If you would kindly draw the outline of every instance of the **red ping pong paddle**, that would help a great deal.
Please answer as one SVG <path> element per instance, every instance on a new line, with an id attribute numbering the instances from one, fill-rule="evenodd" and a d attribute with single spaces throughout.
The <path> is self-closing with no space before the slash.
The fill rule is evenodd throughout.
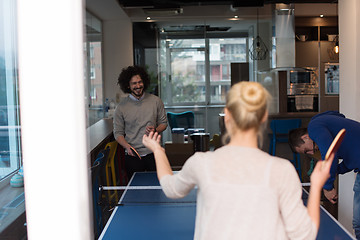
<path id="1" fill-rule="evenodd" d="M 339 148 L 342 142 L 345 135 L 346 131 L 345 129 L 341 129 L 336 136 L 330 146 L 325 156 L 325 160 L 326 162 L 332 153 L 334 153 L 335 154 Z"/>
<path id="2" fill-rule="evenodd" d="M 131 146 L 130 148 L 132 152 L 135 156 L 136 157 L 139 159 L 141 159 L 141 157 L 137 151 L 136 150 L 136 149 Z"/>

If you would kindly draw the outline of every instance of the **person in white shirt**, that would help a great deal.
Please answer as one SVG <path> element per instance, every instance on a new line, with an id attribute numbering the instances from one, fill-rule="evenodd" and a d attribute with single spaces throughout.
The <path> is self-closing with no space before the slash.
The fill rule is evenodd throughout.
<path id="1" fill-rule="evenodd" d="M 227 239 L 315 239 L 318 231 L 320 220 L 320 199 L 322 187 L 328 178 L 333 155 L 330 158 L 328 162 L 318 162 L 311 176 L 311 187 L 307 207 L 304 206 L 302 199 L 302 186 L 296 171 L 289 161 L 269 154 L 260 150 L 258 146 L 262 138 L 262 130 L 266 123 L 268 115 L 267 107 L 270 95 L 261 84 L 254 82 L 239 82 L 232 87 L 227 96 L 224 121 L 228 137 L 228 144 L 212 152 L 198 152 L 188 159 L 181 170 L 177 174 L 173 174 L 164 150 L 160 144 L 160 136 L 156 133 L 151 133 L 143 136 L 143 144 L 152 151 L 155 156 L 158 178 L 165 194 L 171 198 L 181 198 L 185 196 L 196 186 L 198 187 L 196 221 L 194 239 Z"/>

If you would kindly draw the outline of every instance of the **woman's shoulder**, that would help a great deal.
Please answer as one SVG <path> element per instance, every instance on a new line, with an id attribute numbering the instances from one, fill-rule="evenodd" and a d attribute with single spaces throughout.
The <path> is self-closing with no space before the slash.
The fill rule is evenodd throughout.
<path id="1" fill-rule="evenodd" d="M 222 147 L 215 150 L 212 154 L 227 157 L 227 156 L 232 157 L 236 155 L 237 156 L 242 156 L 251 158 L 265 161 L 272 161 L 272 164 L 276 166 L 283 167 L 287 167 L 292 166 L 292 165 L 288 159 L 282 158 L 277 156 L 273 156 L 266 152 L 258 148 L 241 147 L 237 146 L 230 146 L 226 145 Z"/>

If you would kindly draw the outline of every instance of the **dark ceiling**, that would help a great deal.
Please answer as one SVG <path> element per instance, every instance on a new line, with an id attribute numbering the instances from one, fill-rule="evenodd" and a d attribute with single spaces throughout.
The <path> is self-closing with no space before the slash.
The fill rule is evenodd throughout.
<path id="1" fill-rule="evenodd" d="M 202 0 L 198 1 L 194 0 L 118 0 L 118 2 L 122 8 L 130 10 L 132 9 L 155 10 L 179 9 L 183 7 L 199 6 L 203 6 L 230 5 L 234 8 L 249 7 L 261 7 L 265 4 L 270 4 L 283 3 L 287 4 L 294 3 L 294 4 L 301 3 L 337 3 L 339 0 L 231 0 Z M 156 23 L 146 22 L 133 22 L 133 31 L 134 43 L 142 46 L 148 48 L 156 47 Z M 168 29 L 167 32 L 171 32 L 172 29 Z"/>
<path id="2" fill-rule="evenodd" d="M 257 7 L 265 5 L 263 4 L 268 4 L 283 3 L 287 4 L 294 3 L 335 3 L 339 0 L 234 0 L 230 1 L 226 0 L 220 1 L 222 0 L 203 0 L 199 1 L 191 0 L 154 0 L 150 1 L 146 0 L 118 0 L 119 4 L 124 8 L 145 8 L 143 9 L 150 8 L 160 9 L 171 8 L 178 8 L 188 6 L 195 6 L 218 5 L 231 5 L 234 7 Z"/>

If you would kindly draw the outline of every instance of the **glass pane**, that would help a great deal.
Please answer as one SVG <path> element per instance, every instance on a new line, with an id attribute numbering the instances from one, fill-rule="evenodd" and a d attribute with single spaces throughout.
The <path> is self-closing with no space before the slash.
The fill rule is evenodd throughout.
<path id="1" fill-rule="evenodd" d="M 223 39 L 209 39 L 210 51 L 210 99 L 211 103 L 225 103 L 226 94 L 230 88 L 231 84 L 231 69 L 230 67 L 231 63 L 246 62 L 246 38 L 227 38 Z"/>
<path id="2" fill-rule="evenodd" d="M 334 95 L 340 94 L 339 93 L 339 64 L 337 63 L 325 63 L 325 94 Z"/>
<path id="3" fill-rule="evenodd" d="M 104 117 L 104 109 L 103 105 L 104 101 L 103 92 L 102 64 L 102 25 L 101 21 L 89 13 L 87 11 L 86 16 L 86 42 L 84 45 L 85 56 L 87 56 L 86 63 L 86 67 L 85 72 L 87 89 L 88 97 L 87 95 L 89 109 L 88 116 L 89 121 L 88 125 L 92 125 Z"/>
<path id="4" fill-rule="evenodd" d="M 172 39 L 169 41 L 169 39 L 165 40 L 169 42 L 169 46 L 171 48 L 203 48 L 205 47 L 205 43 L 204 39 Z"/>
<path id="5" fill-rule="evenodd" d="M 91 106 L 96 107 L 101 107 L 103 103 L 102 78 L 101 54 L 101 43 L 100 41 L 96 41 L 94 42 L 89 42 L 90 46 L 90 77 L 89 75 L 90 81 L 90 98 L 91 96 L 90 102 Z"/>
<path id="6" fill-rule="evenodd" d="M 160 94 L 165 106 L 174 105 L 182 105 L 203 104 L 205 101 L 205 90 L 206 86 L 205 81 L 205 39 L 185 39 L 177 37 L 173 39 L 166 35 L 160 33 L 159 52 L 160 65 L 159 69 L 160 89 Z"/>
<path id="7" fill-rule="evenodd" d="M 172 83 L 171 96 L 173 104 L 186 103 L 205 102 L 205 88 L 205 71 L 204 67 L 205 61 L 205 53 L 203 50 L 191 49 L 183 49 L 179 51 L 171 51 L 171 77 Z"/>
<path id="8" fill-rule="evenodd" d="M 18 88 L 17 52 L 16 19 L 16 8 L 15 1 L 7 0 L 0 0 L 0 8 L 2 11 L 0 15 L 0 180 L 19 169 L 21 161 L 19 113 Z"/>

